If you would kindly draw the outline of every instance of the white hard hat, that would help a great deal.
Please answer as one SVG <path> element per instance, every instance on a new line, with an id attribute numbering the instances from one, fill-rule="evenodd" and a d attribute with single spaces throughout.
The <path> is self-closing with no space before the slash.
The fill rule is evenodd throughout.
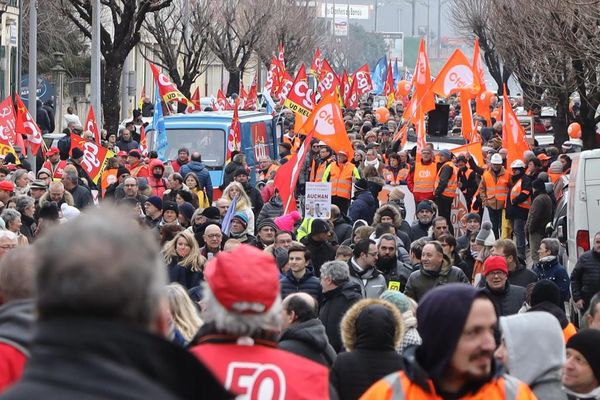
<path id="1" fill-rule="evenodd" d="M 525 168 L 525 165 L 523 161 L 519 159 L 516 160 L 511 163 L 511 168 Z"/>
<path id="2" fill-rule="evenodd" d="M 497 154 L 493 154 L 490 161 L 492 165 L 493 164 L 503 164 L 503 160 L 500 154 L 496 153 Z"/>

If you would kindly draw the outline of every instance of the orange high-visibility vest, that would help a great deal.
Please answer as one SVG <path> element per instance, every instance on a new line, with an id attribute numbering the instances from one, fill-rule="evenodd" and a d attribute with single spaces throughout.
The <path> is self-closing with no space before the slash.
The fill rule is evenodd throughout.
<path id="1" fill-rule="evenodd" d="M 569 322 L 567 326 L 563 329 L 563 333 L 564 341 L 566 344 L 570 338 L 577 333 L 577 330 L 573 324 Z"/>
<path id="2" fill-rule="evenodd" d="M 530 193 L 526 191 L 522 190 L 522 179 L 519 179 L 512 188 L 510 192 L 510 199 L 511 203 L 513 202 L 515 198 L 519 196 L 522 192 L 528 195 L 527 199 L 524 201 L 518 204 L 519 207 L 526 209 L 530 209 L 531 205 Z"/>
<path id="3" fill-rule="evenodd" d="M 330 165 L 332 161 L 331 159 L 328 159 L 321 162 L 318 167 L 313 182 L 321 182 L 322 180 L 325 169 Z"/>
<path id="4" fill-rule="evenodd" d="M 384 169 L 383 174 L 384 179 L 386 183 L 395 185 L 399 185 L 401 181 L 406 181 L 407 177 L 409 173 L 409 169 L 408 168 L 404 168 L 399 170 L 396 176 L 394 176 L 394 174 L 391 170 L 387 169 Z"/>
<path id="5" fill-rule="evenodd" d="M 434 187 L 434 191 L 439 186 L 440 180 L 440 172 L 444 166 L 450 166 L 452 169 L 452 174 L 448 181 L 446 188 L 443 190 L 442 195 L 446 197 L 454 198 L 456 195 L 456 189 L 458 188 L 457 171 L 458 170 L 451 161 L 447 161 L 449 162 L 444 163 L 437 173 Z"/>
<path id="6" fill-rule="evenodd" d="M 328 168 L 329 173 L 325 173 L 323 177 L 323 181 L 326 182 L 328 177 L 331 184 L 332 196 L 336 196 L 348 199 L 351 199 L 353 176 L 358 176 L 357 170 L 354 164 L 347 162 L 341 169 L 337 162 L 333 162 Z"/>
<path id="7" fill-rule="evenodd" d="M 414 185 L 413 192 L 424 193 L 433 193 L 437 174 L 437 165 L 433 162 L 427 165 L 421 163 L 417 161 L 415 165 L 414 178 Z"/>
<path id="8" fill-rule="evenodd" d="M 483 179 L 485 183 L 486 190 L 486 194 L 488 198 L 495 197 L 498 201 L 505 202 L 507 197 L 508 191 L 508 179 L 506 174 L 499 175 L 496 180 L 496 176 L 487 169 L 483 174 Z"/>

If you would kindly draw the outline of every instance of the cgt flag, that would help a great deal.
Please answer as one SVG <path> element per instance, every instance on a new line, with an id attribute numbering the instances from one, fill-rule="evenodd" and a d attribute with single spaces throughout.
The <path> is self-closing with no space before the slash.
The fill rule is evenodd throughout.
<path id="1" fill-rule="evenodd" d="M 304 65 L 301 66 L 294 81 L 291 89 L 283 105 L 296 113 L 305 117 L 309 116 L 314 107 L 314 97 L 313 90 L 308 87 L 307 78 Z"/>
<path id="2" fill-rule="evenodd" d="M 11 144 L 14 144 L 16 140 L 16 120 L 12 98 L 9 95 L 5 100 L 0 103 L 0 141 Z"/>
<path id="3" fill-rule="evenodd" d="M 84 155 L 82 160 L 81 165 L 95 184 L 97 184 L 103 173 L 109 159 L 115 156 L 113 152 L 91 141 L 87 141 L 79 136 L 77 135 L 71 135 L 71 150 L 76 147 L 83 151 Z"/>
<path id="4" fill-rule="evenodd" d="M 167 76 L 160 72 L 154 64 L 150 63 L 151 68 L 161 97 L 167 103 L 174 101 L 182 103 L 188 105 L 191 103 L 177 88 L 170 80 Z"/>
<path id="5" fill-rule="evenodd" d="M 307 152 L 307 145 L 309 148 L 313 136 L 312 133 L 306 137 L 297 154 L 294 154 L 289 161 L 282 165 L 277 171 L 274 180 L 274 185 L 278 190 L 284 206 L 284 215 L 297 209 L 294 194 L 298 179 L 299 174 L 302 169 Z"/>
<path id="6" fill-rule="evenodd" d="M 356 91 L 358 98 L 362 97 L 365 94 L 373 90 L 373 84 L 371 79 L 371 75 L 367 63 L 355 71 L 351 78 L 352 82 L 356 82 Z"/>
<path id="7" fill-rule="evenodd" d="M 474 92 L 479 92 L 479 79 L 474 74 L 470 62 L 458 48 L 448 59 L 446 63 L 438 75 L 432 86 L 432 91 L 436 94 L 442 97 L 449 97 L 450 95 L 459 91 L 469 89 Z"/>
<path id="8" fill-rule="evenodd" d="M 101 143 L 100 138 L 100 133 L 97 124 L 95 115 L 94 110 L 92 105 L 90 105 L 85 125 L 85 129 L 93 133 L 95 142 L 99 144 Z"/>
<path id="9" fill-rule="evenodd" d="M 236 99 L 234 104 L 233 115 L 227 141 L 227 146 L 226 163 L 230 162 L 233 155 L 232 153 L 235 151 L 239 152 L 241 149 L 241 126 L 239 118 L 238 110 L 239 104 L 239 97 Z"/>
<path id="10" fill-rule="evenodd" d="M 25 106 L 20 96 L 16 93 L 15 97 L 17 110 L 16 121 L 16 129 L 17 134 L 24 134 L 27 142 L 30 146 L 33 154 L 36 155 L 43 141 L 41 131 L 39 127 Z M 16 135 L 16 144 L 18 144 L 21 135 Z M 22 149 L 25 153 L 25 148 Z"/>

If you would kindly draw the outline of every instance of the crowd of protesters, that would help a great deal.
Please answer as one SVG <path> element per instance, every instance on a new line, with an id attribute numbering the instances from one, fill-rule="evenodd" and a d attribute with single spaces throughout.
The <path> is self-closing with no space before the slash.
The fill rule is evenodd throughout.
<path id="1" fill-rule="evenodd" d="M 300 211 L 287 212 L 273 181 L 279 167 L 298 151 L 304 137 L 293 132 L 293 114 L 281 112 L 284 130 L 277 157 L 264 157 L 252 167 L 240 152 L 225 166 L 222 182 L 213 182 L 198 148 L 180 148 L 176 159 L 162 162 L 154 152 L 145 153 L 139 143 L 139 115 L 116 134 L 104 135 L 102 144 L 116 152 L 96 182 L 81 166 L 83 152 L 67 143 L 72 134 L 94 139 L 70 120 L 63 139 L 49 149 L 35 175 L 17 147 L 17 157 L 6 156 L 0 172 L 0 389 L 5 399 L 128 398 L 193 399 L 199 398 L 302 399 L 600 399 L 600 232 L 594 238 L 594 247 L 581 257 L 570 275 L 561 263 L 559 240 L 545 237 L 560 190 L 570 171 L 569 147 L 535 147 L 507 165 L 499 121 L 488 127 L 481 120 L 484 163 L 479 166 L 472 154 L 437 150 L 429 143 L 417 158 L 416 149 L 404 150 L 394 136 L 400 125 L 400 113 L 393 108 L 388 121 L 378 121 L 368 101 L 355 111 L 345 111 L 346 129 L 354 148 L 353 157 L 318 140 L 311 142 L 295 196 L 301 200 L 305 182 L 332 182 L 332 204 L 330 219 L 303 218 Z M 468 212 L 456 225 L 450 215 L 458 190 L 465 197 Z M 451 106 L 450 132 L 461 133 L 458 105 Z M 569 301 L 581 312 L 579 325 L 567 313 Z M 404 186 L 414 195 L 414 208 L 408 207 Z"/>

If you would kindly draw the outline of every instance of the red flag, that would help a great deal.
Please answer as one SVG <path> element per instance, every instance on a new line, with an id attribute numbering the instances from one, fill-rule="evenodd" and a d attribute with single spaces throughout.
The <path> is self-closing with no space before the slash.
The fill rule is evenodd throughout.
<path id="1" fill-rule="evenodd" d="M 343 98 L 343 105 L 347 104 L 346 103 L 347 96 L 349 96 L 350 92 L 350 84 L 346 70 L 344 69 L 342 74 L 340 88 L 340 96 L 342 100 Z"/>
<path id="2" fill-rule="evenodd" d="M 256 108 L 257 102 L 257 75 L 255 74 L 254 78 L 247 96 L 244 109 L 247 110 L 253 110 Z"/>
<path id="3" fill-rule="evenodd" d="M 278 94 L 279 98 L 282 103 L 286 100 L 287 96 L 288 96 L 294 81 L 287 71 L 284 71 L 282 77 L 280 85 L 280 89 Z"/>
<path id="4" fill-rule="evenodd" d="M 217 101 L 218 107 L 220 111 L 233 109 L 233 107 L 232 106 L 223 93 L 221 89 L 219 89 L 217 95 Z"/>
<path id="5" fill-rule="evenodd" d="M 174 101 L 180 102 L 186 104 L 186 105 L 190 103 L 188 99 L 184 96 L 170 80 L 167 76 L 160 72 L 154 64 L 150 63 L 151 68 L 154 76 L 154 79 L 159 89 L 159 93 L 162 98 L 166 103 Z"/>
<path id="6" fill-rule="evenodd" d="M 353 110 L 358 108 L 359 104 L 359 98 L 357 88 L 357 83 L 358 79 L 354 78 L 352 82 L 350 89 L 349 94 L 345 103 L 347 109 Z"/>
<path id="7" fill-rule="evenodd" d="M 352 80 L 357 82 L 356 88 L 357 92 L 357 95 L 359 98 L 372 90 L 372 82 L 368 65 L 366 63 L 354 72 Z"/>
<path id="8" fill-rule="evenodd" d="M 140 150 L 144 156 L 147 156 L 148 152 L 147 139 L 144 126 L 142 125 L 140 128 L 140 141 L 139 146 L 140 144 Z"/>
<path id="9" fill-rule="evenodd" d="M 200 109 L 200 97 L 199 86 L 197 86 L 190 100 L 196 107 L 196 109 Z"/>
<path id="10" fill-rule="evenodd" d="M 289 161 L 282 165 L 277 171 L 274 180 L 274 185 L 278 190 L 284 206 L 284 215 L 296 209 L 296 203 L 294 193 L 298 180 L 299 174 L 302 169 L 307 152 L 307 147 L 309 147 L 313 136 L 312 133 L 306 137 L 297 154 L 292 155 Z"/>
<path id="11" fill-rule="evenodd" d="M 16 120 L 12 98 L 9 95 L 5 100 L 0 103 L 0 139 L 6 143 L 14 144 L 16 140 Z"/>
<path id="12" fill-rule="evenodd" d="M 280 43 L 278 47 L 278 57 L 279 65 L 282 71 L 285 71 L 286 69 L 284 55 L 284 48 L 283 43 Z"/>
<path id="13" fill-rule="evenodd" d="M 94 110 L 92 105 L 90 105 L 85 125 L 85 130 L 87 130 L 93 133 L 95 142 L 99 144 L 101 143 L 101 138 L 99 130 L 97 124 L 95 115 Z"/>
<path id="14" fill-rule="evenodd" d="M 303 115 L 305 117 L 309 116 L 314 107 L 313 91 L 308 87 L 307 78 L 304 65 L 302 64 L 295 78 L 291 89 L 284 103 L 284 106 L 299 114 Z"/>
<path id="15" fill-rule="evenodd" d="M 339 79 L 337 75 L 333 70 L 327 61 L 328 60 L 323 60 L 323 63 L 320 77 L 320 81 L 318 86 L 318 90 L 322 98 L 329 94 L 337 92 L 339 85 Z"/>
<path id="16" fill-rule="evenodd" d="M 507 159 L 507 166 L 510 167 L 511 163 L 516 160 L 519 159 L 523 160 L 523 152 L 530 149 L 525 137 L 525 132 L 513 110 L 506 94 L 506 87 L 504 88 L 503 103 L 503 121 L 502 132 L 503 138 L 502 143 L 502 147 L 508 150 Z"/>
<path id="17" fill-rule="evenodd" d="M 317 77 L 320 76 L 322 66 L 322 62 L 320 50 L 321 49 L 317 48 L 311 65 L 309 73 Z"/>
<path id="18" fill-rule="evenodd" d="M 16 120 L 16 132 L 19 134 L 24 134 L 32 150 L 33 154 L 37 154 L 38 151 L 43 141 L 40 129 L 32 117 L 22 101 L 22 100 L 17 93 L 15 98 L 16 102 L 17 111 Z M 15 144 L 19 144 L 19 135 L 17 135 Z M 25 155 L 26 148 L 23 145 L 23 151 Z"/>
<path id="19" fill-rule="evenodd" d="M 241 126 L 238 113 L 239 97 L 235 100 L 233 111 L 233 115 L 231 125 L 229 131 L 227 143 L 227 147 L 226 162 L 231 161 L 233 151 L 241 151 Z"/>
<path id="20" fill-rule="evenodd" d="M 270 68 L 268 72 L 266 81 L 264 89 L 267 93 L 275 95 L 278 93 L 279 88 L 280 76 L 282 72 L 279 63 L 278 59 L 274 56 L 272 56 Z"/>
<path id="21" fill-rule="evenodd" d="M 394 93 L 395 91 L 393 77 L 392 67 L 391 60 L 388 65 L 385 84 L 384 87 L 384 94 L 387 98 L 387 106 L 388 108 L 392 106 L 394 99 Z"/>
<path id="22" fill-rule="evenodd" d="M 76 147 L 82 150 L 84 154 L 81 165 L 95 184 L 99 181 L 109 159 L 114 157 L 114 153 L 94 142 L 88 141 L 77 135 L 71 135 L 71 152 Z"/>

